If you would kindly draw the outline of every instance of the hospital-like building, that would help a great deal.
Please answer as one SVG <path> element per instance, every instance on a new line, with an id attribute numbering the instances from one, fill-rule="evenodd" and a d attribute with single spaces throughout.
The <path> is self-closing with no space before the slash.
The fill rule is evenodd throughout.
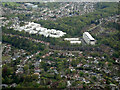
<path id="1" fill-rule="evenodd" d="M 95 45 L 96 40 L 87 32 L 84 32 L 83 34 L 83 38 L 86 43 L 90 45 Z"/>

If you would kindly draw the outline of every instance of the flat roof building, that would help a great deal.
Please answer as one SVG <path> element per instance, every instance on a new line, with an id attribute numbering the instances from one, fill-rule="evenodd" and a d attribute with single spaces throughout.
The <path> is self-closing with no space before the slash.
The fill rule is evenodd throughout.
<path id="1" fill-rule="evenodd" d="M 96 40 L 87 32 L 84 32 L 83 34 L 83 38 L 86 43 L 91 45 L 95 45 Z"/>
<path id="2" fill-rule="evenodd" d="M 81 42 L 79 38 L 64 38 L 65 41 L 69 41 L 71 45 L 72 44 L 81 44 Z"/>
<path id="3" fill-rule="evenodd" d="M 78 38 L 64 38 L 64 40 L 71 41 L 78 41 L 80 39 Z"/>
<path id="4" fill-rule="evenodd" d="M 81 44 L 81 41 L 70 41 L 71 44 Z"/>

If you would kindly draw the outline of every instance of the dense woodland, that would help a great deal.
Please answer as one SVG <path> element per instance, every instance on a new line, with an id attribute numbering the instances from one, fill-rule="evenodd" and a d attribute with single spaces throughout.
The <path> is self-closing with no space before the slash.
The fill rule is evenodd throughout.
<path id="1" fill-rule="evenodd" d="M 11 46 L 13 46 L 20 49 L 24 49 L 30 52 L 35 53 L 35 52 L 40 50 L 44 50 L 45 47 L 43 47 L 45 46 L 39 43 L 36 43 L 26 39 L 16 37 L 12 37 L 3 35 L 2 40 L 3 38 L 3 42 L 9 43 L 13 45 Z"/>
<path id="2" fill-rule="evenodd" d="M 112 23 L 108 23 L 106 26 L 106 27 L 114 29 L 115 27 L 116 31 L 117 32 L 112 32 L 103 39 L 101 37 L 100 41 L 101 39 L 100 43 L 102 43 L 108 46 L 109 46 L 115 50 L 115 54 L 114 52 L 113 57 L 114 55 L 117 59 L 119 57 L 120 53 L 120 46 L 119 48 L 120 44 L 120 41 L 119 43 L 120 39 L 120 27 L 119 29 L 120 25 L 120 24 Z"/>

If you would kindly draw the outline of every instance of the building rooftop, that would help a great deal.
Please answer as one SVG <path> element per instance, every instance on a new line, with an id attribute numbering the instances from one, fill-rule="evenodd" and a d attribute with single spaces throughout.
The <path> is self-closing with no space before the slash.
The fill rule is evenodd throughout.
<path id="1" fill-rule="evenodd" d="M 64 40 L 72 41 L 76 41 L 77 40 L 78 42 L 79 38 L 64 38 Z"/>
<path id="2" fill-rule="evenodd" d="M 70 41 L 71 44 L 76 44 L 76 43 L 80 44 L 82 42 L 80 41 Z"/>
<path id="3" fill-rule="evenodd" d="M 95 40 L 88 32 L 84 32 L 84 34 L 86 34 L 89 38 L 91 40 Z"/>

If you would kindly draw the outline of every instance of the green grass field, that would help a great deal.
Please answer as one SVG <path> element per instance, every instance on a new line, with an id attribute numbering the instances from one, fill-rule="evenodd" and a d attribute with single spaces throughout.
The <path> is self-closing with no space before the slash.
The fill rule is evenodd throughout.
<path id="1" fill-rule="evenodd" d="M 2 4 L 4 7 L 7 3 L 8 6 L 20 6 L 20 4 L 15 2 L 3 2 Z"/>

